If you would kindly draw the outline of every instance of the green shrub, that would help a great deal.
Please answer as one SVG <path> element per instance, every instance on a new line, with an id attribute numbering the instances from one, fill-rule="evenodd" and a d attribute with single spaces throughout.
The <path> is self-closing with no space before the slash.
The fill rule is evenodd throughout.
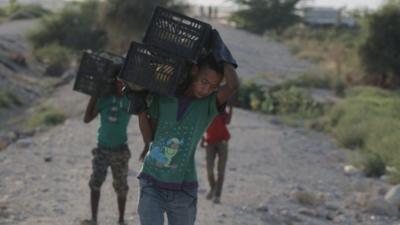
<path id="1" fill-rule="evenodd" d="M 19 97 L 13 93 L 9 91 L 0 91 L 0 109 L 3 108 L 9 108 L 13 106 L 20 106 L 23 104 Z"/>
<path id="2" fill-rule="evenodd" d="M 305 118 L 314 117 L 322 114 L 324 109 L 323 105 L 314 101 L 311 96 L 308 95 L 305 89 L 302 89 L 295 86 L 291 86 L 291 87 L 278 90 L 270 93 L 273 100 L 274 113 L 281 114 L 296 114 Z"/>
<path id="3" fill-rule="evenodd" d="M 259 106 L 264 99 L 264 90 L 263 86 L 253 83 L 255 82 L 249 81 L 245 81 L 241 86 L 238 92 L 238 96 L 237 103 L 238 106 L 247 109 L 252 109 L 252 107 Z"/>
<path id="4" fill-rule="evenodd" d="M 66 118 L 65 114 L 61 111 L 52 107 L 45 106 L 41 106 L 36 114 L 29 118 L 27 122 L 28 127 L 32 128 L 37 127 L 49 127 L 54 126 L 60 124 L 64 122 Z"/>
<path id="5" fill-rule="evenodd" d="M 30 19 L 42 17 L 42 16 L 50 14 L 50 11 L 44 8 L 40 5 L 36 4 L 29 4 L 27 5 L 21 5 L 16 8 L 9 16 L 10 21 L 11 20 L 26 19 Z"/>
<path id="6" fill-rule="evenodd" d="M 400 27 L 400 16 L 399 12 L 400 8 L 398 2 L 392 1 L 388 1 L 388 3 L 368 18 L 368 33 L 359 50 L 360 57 L 367 72 L 379 78 L 380 80 L 378 85 L 389 86 L 396 87 L 400 82 L 400 68 L 399 64 L 400 46 L 400 30 L 396 28 Z"/>
<path id="7" fill-rule="evenodd" d="M 379 176 L 384 173 L 386 167 L 393 167 L 396 171 L 400 171 L 400 155 L 398 151 L 400 144 L 400 113 L 400 94 L 381 89 L 369 87 L 358 87 L 348 91 L 346 98 L 333 107 L 329 111 L 324 118 L 324 128 L 335 135 L 339 144 L 345 147 L 359 150 L 364 159 L 361 162 L 366 174 L 370 176 Z M 396 182 L 400 181 L 400 174 L 397 172 L 388 172 Z"/>
<path id="8" fill-rule="evenodd" d="M 237 106 L 247 109 L 258 111 L 269 114 L 297 114 L 306 117 L 311 117 L 322 114 L 324 107 L 322 104 L 316 102 L 307 94 L 305 89 L 299 88 L 293 85 L 278 85 L 267 90 L 261 85 L 256 84 L 250 81 L 243 84 L 240 88 L 238 94 L 238 101 Z"/>
<path id="9" fill-rule="evenodd" d="M 106 0 L 104 6 L 101 11 L 101 19 L 107 24 L 115 26 L 123 31 L 127 30 L 136 30 L 140 32 L 144 32 L 146 27 L 150 20 L 152 16 L 154 10 L 156 6 L 161 6 L 179 12 L 183 12 L 188 9 L 188 6 L 181 3 L 179 3 L 183 1 L 167 0 L 145 0 L 147 1 L 139 0 Z"/>
<path id="10" fill-rule="evenodd" d="M 288 0 L 284 1 L 278 0 L 249 0 L 245 1 L 241 0 L 234 0 L 234 2 L 241 6 L 237 11 L 232 14 L 230 20 L 236 23 L 238 27 L 257 33 L 261 34 L 268 30 L 274 30 L 280 34 L 283 30 L 299 21 L 299 16 L 295 12 L 295 7 L 299 0 Z"/>
<path id="11" fill-rule="evenodd" d="M 379 154 L 373 154 L 367 153 L 364 158 L 363 163 L 363 170 L 364 174 L 368 177 L 379 177 L 385 174 L 386 168 L 386 167 L 385 163 L 382 158 Z"/>
<path id="12" fill-rule="evenodd" d="M 0 8 L 0 18 L 6 17 L 7 15 L 6 10 L 4 8 Z"/>
<path id="13" fill-rule="evenodd" d="M 35 56 L 38 60 L 46 65 L 46 72 L 45 70 L 46 75 L 53 76 L 61 76 L 62 74 L 70 65 L 71 56 L 72 54 L 70 50 L 57 44 L 54 43 L 52 44 L 36 50 L 34 54 L 35 54 Z"/>
<path id="14" fill-rule="evenodd" d="M 346 84 L 340 76 L 324 72 L 311 70 L 307 72 L 294 79 L 291 79 L 273 87 L 275 89 L 288 88 L 292 86 L 308 88 L 314 88 L 329 89 L 335 91 L 336 94 L 340 96 L 343 95 L 346 88 Z"/>
<path id="15" fill-rule="evenodd" d="M 104 47 L 107 41 L 107 37 L 106 33 L 97 22 L 97 4 L 92 1 L 87 1 L 89 2 L 80 3 L 78 7 L 71 6 L 64 8 L 61 12 L 43 17 L 41 20 L 39 28 L 32 31 L 29 35 L 29 39 L 35 49 L 42 48 L 52 43 L 56 43 L 63 47 L 70 48 L 75 50 L 90 49 L 96 50 Z M 89 3 L 91 7 L 86 7 Z"/>

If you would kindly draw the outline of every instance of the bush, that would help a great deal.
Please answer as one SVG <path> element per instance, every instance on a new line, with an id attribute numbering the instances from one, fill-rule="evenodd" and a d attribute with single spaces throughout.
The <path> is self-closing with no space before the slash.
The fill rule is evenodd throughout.
<path id="1" fill-rule="evenodd" d="M 232 21 L 239 27 L 256 33 L 263 34 L 267 30 L 275 30 L 279 34 L 286 28 L 290 26 L 299 21 L 299 17 L 294 13 L 296 4 L 300 1 L 298 0 L 250 0 L 246 1 L 240 0 L 234 0 L 238 5 L 242 6 L 241 9 L 233 13 L 230 19 Z"/>
<path id="2" fill-rule="evenodd" d="M 315 70 L 311 70 L 307 72 L 294 79 L 293 78 L 271 88 L 276 89 L 288 88 L 292 86 L 308 88 L 316 88 L 333 90 L 337 95 L 342 96 L 344 93 L 346 87 L 345 83 L 341 77 L 337 75 L 319 71 Z"/>
<path id="3" fill-rule="evenodd" d="M 369 73 L 380 78 L 378 85 L 396 87 L 400 82 L 400 66 L 399 62 L 400 58 L 400 29 L 397 28 L 400 27 L 400 8 L 398 4 L 392 3 L 388 3 L 377 12 L 371 15 L 368 21 L 368 34 L 360 48 L 359 53 L 365 69 Z"/>
<path id="4" fill-rule="evenodd" d="M 44 8 L 40 5 L 36 4 L 29 4 L 27 5 L 22 5 L 16 8 L 9 16 L 9 18 L 10 20 L 27 19 L 39 18 L 45 15 L 51 14 L 50 13 L 50 11 Z"/>
<path id="5" fill-rule="evenodd" d="M 364 174 L 368 177 L 380 177 L 385 174 L 386 168 L 385 162 L 383 161 L 382 157 L 378 154 L 373 154 L 367 153 L 362 163 L 363 163 L 363 170 Z"/>
<path id="6" fill-rule="evenodd" d="M 121 31 L 132 30 L 132 29 L 140 32 L 144 32 L 147 25 L 150 21 L 153 12 L 156 6 L 161 6 L 179 12 L 183 12 L 189 7 L 183 4 L 179 4 L 178 1 L 172 0 L 145 0 L 147 1 L 139 0 L 107 0 L 103 8 L 102 13 L 102 19 L 105 23 L 110 25 L 117 26 Z"/>
<path id="7" fill-rule="evenodd" d="M 45 106 L 41 106 L 36 114 L 29 118 L 27 122 L 28 127 L 32 128 L 37 127 L 49 127 L 54 126 L 60 124 L 64 122 L 66 118 L 65 114 L 61 111 L 57 109 L 51 107 Z"/>
<path id="8" fill-rule="evenodd" d="M 104 47 L 107 41 L 107 37 L 106 33 L 97 22 L 97 3 L 90 1 L 87 2 L 81 3 L 77 6 L 67 6 L 59 13 L 47 16 L 42 19 L 40 23 L 40 27 L 29 34 L 29 38 L 35 50 L 36 49 L 42 48 L 52 43 L 56 43 L 63 47 L 70 48 L 75 50 L 90 49 L 96 50 Z"/>
<path id="9" fill-rule="evenodd" d="M 9 108 L 13 106 L 20 106 L 23 104 L 19 97 L 13 93 L 9 91 L 0 91 L 0 109 L 3 108 Z"/>
<path id="10" fill-rule="evenodd" d="M 238 100 L 236 106 L 269 114 L 297 114 L 306 117 L 320 115 L 324 109 L 323 105 L 314 101 L 306 92 L 305 90 L 291 85 L 278 85 L 267 90 L 262 86 L 250 81 L 241 85 L 238 94 Z"/>
<path id="11" fill-rule="evenodd" d="M 257 110 L 261 103 L 264 99 L 264 92 L 265 92 L 264 88 L 260 85 L 258 85 L 251 81 L 246 81 L 240 88 L 238 92 L 238 97 L 236 105 L 243 108 Z"/>
<path id="12" fill-rule="evenodd" d="M 71 56 L 72 54 L 70 50 L 57 44 L 52 44 L 47 46 L 36 50 L 34 54 L 35 54 L 35 56 L 38 60 L 46 65 L 46 72 L 45 70 L 46 75 L 53 76 L 61 76 L 66 69 L 70 66 L 70 62 Z"/>
<path id="13" fill-rule="evenodd" d="M 396 171 L 400 171 L 400 156 L 397 149 L 400 145 L 400 113 L 400 94 L 398 93 L 370 87 L 358 87 L 348 91 L 346 98 L 333 107 L 326 115 L 323 127 L 335 135 L 340 145 L 353 149 L 359 149 L 360 153 L 363 157 L 362 166 L 370 176 L 379 176 L 383 174 L 386 167 L 394 167 Z M 391 174 L 396 177 L 398 182 L 400 177 L 398 173 Z"/>

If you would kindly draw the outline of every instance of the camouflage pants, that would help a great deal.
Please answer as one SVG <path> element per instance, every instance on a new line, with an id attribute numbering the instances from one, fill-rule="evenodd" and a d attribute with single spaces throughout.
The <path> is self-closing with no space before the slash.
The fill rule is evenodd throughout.
<path id="1" fill-rule="evenodd" d="M 95 191 L 99 191 L 102 185 L 105 180 L 107 175 L 107 171 L 108 167 L 111 167 L 113 178 L 113 185 L 114 189 L 118 196 L 126 196 L 129 189 L 127 182 L 128 170 L 128 163 L 131 156 L 130 151 L 127 145 L 124 145 L 119 148 L 114 150 L 105 150 L 99 147 L 92 150 L 93 157 L 92 164 L 93 171 L 89 181 L 89 185 L 90 189 Z"/>

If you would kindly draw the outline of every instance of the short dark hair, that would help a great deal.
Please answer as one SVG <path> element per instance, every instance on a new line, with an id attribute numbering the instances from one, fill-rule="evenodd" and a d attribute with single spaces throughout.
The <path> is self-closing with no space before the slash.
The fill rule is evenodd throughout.
<path id="1" fill-rule="evenodd" d="M 206 54 L 208 55 L 201 56 L 198 60 L 198 61 L 197 65 L 201 68 L 206 67 L 204 68 L 209 68 L 215 71 L 222 76 L 223 76 L 224 72 L 223 65 L 215 60 L 215 57 L 211 54 Z"/>

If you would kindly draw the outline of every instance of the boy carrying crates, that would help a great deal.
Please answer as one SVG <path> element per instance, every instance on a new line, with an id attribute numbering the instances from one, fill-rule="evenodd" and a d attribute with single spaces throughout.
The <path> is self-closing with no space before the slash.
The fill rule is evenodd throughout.
<path id="1" fill-rule="evenodd" d="M 100 114 L 100 126 L 98 130 L 97 145 L 92 151 L 93 156 L 92 163 L 92 173 L 89 183 L 90 191 L 91 219 L 85 220 L 80 223 L 83 225 L 96 225 L 99 205 L 101 187 L 106 178 L 108 168 L 110 167 L 113 177 L 113 186 L 117 195 L 117 199 L 119 215 L 118 224 L 125 224 L 124 217 L 127 194 L 129 187 L 127 182 L 128 170 L 128 163 L 131 155 L 127 143 L 127 127 L 131 116 L 128 112 L 127 109 L 131 103 L 123 93 L 124 83 L 116 77 L 122 65 L 122 58 L 105 52 L 97 53 L 85 52 L 82 59 L 74 87 L 75 90 L 88 94 L 92 96 L 88 103 L 84 117 L 84 123 L 90 123 Z"/>
<path id="2" fill-rule="evenodd" d="M 213 30 L 211 34 L 210 54 L 200 58 L 191 68 L 190 75 L 191 81 L 181 96 L 171 96 L 152 94 L 148 100 L 149 104 L 147 115 L 140 115 L 139 122 L 143 124 L 151 123 L 150 130 L 143 129 L 144 140 L 149 140 L 145 145 L 145 149 L 142 154 L 143 164 L 138 176 L 140 183 L 140 192 L 138 209 L 141 225 L 164 225 L 164 213 L 167 213 L 168 225 L 194 225 L 197 209 L 197 191 L 198 186 L 194 155 L 198 143 L 209 124 L 218 113 L 223 110 L 226 103 L 235 93 L 239 86 L 238 78 L 235 70 L 236 62 L 221 39 L 217 31 Z M 222 79 L 226 81 L 224 85 L 220 86 Z"/>

